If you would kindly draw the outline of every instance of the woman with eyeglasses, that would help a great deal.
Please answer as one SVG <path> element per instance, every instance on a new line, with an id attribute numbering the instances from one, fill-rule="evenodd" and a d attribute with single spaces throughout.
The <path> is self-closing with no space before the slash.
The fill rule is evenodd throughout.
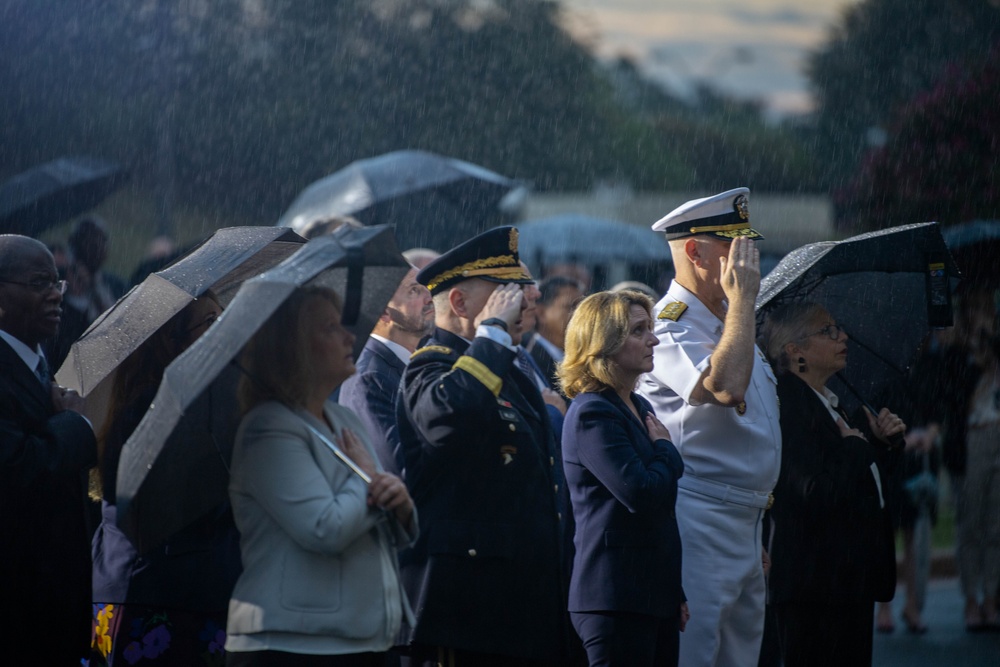
<path id="1" fill-rule="evenodd" d="M 772 507 L 770 598 L 785 666 L 871 665 L 875 602 L 893 598 L 896 582 L 893 530 L 886 501 L 889 481 L 900 459 L 901 448 L 890 444 L 894 436 L 904 434 L 906 424 L 894 413 L 884 407 L 877 416 L 864 409 L 864 416 L 848 416 L 838 404 L 838 398 L 827 386 L 830 377 L 847 366 L 847 334 L 821 304 L 798 301 L 770 311 L 761 330 L 761 345 L 778 376 L 782 446 L 781 469 Z"/>
<path id="2" fill-rule="evenodd" d="M 91 480 L 91 496 L 101 500 L 101 521 L 92 539 L 94 620 L 90 667 L 133 664 L 141 658 L 143 664 L 201 664 L 211 657 L 221 665 L 229 595 L 240 571 L 239 538 L 228 502 L 170 537 L 155 548 L 141 551 L 117 525 L 117 470 L 123 446 L 142 419 L 155 396 L 166 367 L 201 336 L 223 312 L 215 295 L 209 291 L 178 312 L 120 365 L 115 373 L 106 417 L 98 435 L 98 467 Z M 233 433 L 238 415 L 233 404 Z M 177 487 L 178 499 L 189 490 Z"/>

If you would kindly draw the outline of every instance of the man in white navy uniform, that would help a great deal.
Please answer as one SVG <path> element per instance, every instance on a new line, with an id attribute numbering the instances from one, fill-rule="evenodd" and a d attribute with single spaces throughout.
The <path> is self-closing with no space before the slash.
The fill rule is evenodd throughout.
<path id="1" fill-rule="evenodd" d="M 759 251 L 752 240 L 763 237 L 749 226 L 749 189 L 740 188 L 683 204 L 651 227 L 665 233 L 670 245 L 676 277 L 657 306 L 655 362 L 654 371 L 643 376 L 639 388 L 672 435 L 686 465 L 675 506 L 683 547 L 682 576 L 691 617 L 680 640 L 680 664 L 686 667 L 756 665 L 764 626 L 766 552 L 762 549 L 761 523 L 779 473 L 781 442 L 775 377 L 755 342 L 755 302 L 760 286 Z"/>

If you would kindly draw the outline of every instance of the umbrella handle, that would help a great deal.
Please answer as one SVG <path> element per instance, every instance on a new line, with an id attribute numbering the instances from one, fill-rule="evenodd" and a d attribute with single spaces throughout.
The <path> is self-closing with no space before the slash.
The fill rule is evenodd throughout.
<path id="1" fill-rule="evenodd" d="M 372 478 L 366 473 L 352 460 L 332 441 L 311 425 L 306 424 L 307 428 L 329 448 L 332 452 L 367 484 L 371 484 Z"/>
<path id="2" fill-rule="evenodd" d="M 880 412 L 869 403 L 846 379 L 842 373 L 835 373 L 838 378 L 873 416 L 877 416 Z M 903 446 L 905 443 L 905 435 L 901 433 L 897 433 L 889 438 L 888 444 L 892 448 Z"/>

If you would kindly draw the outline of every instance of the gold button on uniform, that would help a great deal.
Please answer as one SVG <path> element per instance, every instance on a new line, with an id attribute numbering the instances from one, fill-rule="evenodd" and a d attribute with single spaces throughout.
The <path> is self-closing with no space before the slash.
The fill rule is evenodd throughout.
<path id="1" fill-rule="evenodd" d="M 516 429 L 515 425 L 513 424 L 509 424 L 509 430 L 511 431 L 515 431 Z"/>
<path id="2" fill-rule="evenodd" d="M 469 548 L 468 553 L 470 557 L 474 557 L 478 554 L 477 553 L 476 549 L 470 549 Z"/>

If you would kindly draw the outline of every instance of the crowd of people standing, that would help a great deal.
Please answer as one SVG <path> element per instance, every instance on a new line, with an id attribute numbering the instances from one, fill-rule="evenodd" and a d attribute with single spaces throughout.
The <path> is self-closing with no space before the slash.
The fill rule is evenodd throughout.
<path id="1" fill-rule="evenodd" d="M 408 666 L 757 665 L 769 653 L 786 665 L 870 665 L 873 633 L 897 587 L 894 543 L 907 458 L 945 441 L 943 461 L 960 488 L 959 559 L 969 630 L 997 628 L 999 499 L 992 466 L 1000 418 L 996 302 L 969 295 L 961 301 L 957 341 L 927 349 L 918 367 L 945 378 L 880 409 L 847 415 L 826 383 L 847 364 L 847 333 L 822 303 L 797 302 L 770 312 L 759 332 L 754 307 L 760 284 L 759 232 L 750 225 L 749 189 L 739 188 L 685 203 L 652 225 L 665 236 L 675 275 L 663 297 L 634 282 L 591 294 L 586 283 L 565 273 L 537 279 L 519 255 L 516 227 L 493 228 L 440 253 L 417 247 L 402 253 L 410 267 L 371 332 L 350 332 L 341 321 L 344 297 L 325 287 L 298 287 L 251 338 L 225 382 L 233 407 L 211 433 L 231 455 L 228 501 L 151 550 L 139 549 L 116 525 L 117 460 L 122 447 L 145 413 L 167 365 L 210 328 L 223 309 L 211 291 L 180 312 L 117 370 L 108 413 L 96 433 L 79 395 L 50 381 L 78 330 L 69 327 L 74 308 L 88 324 L 124 293 L 103 270 L 108 238 L 97 221 L 78 225 L 71 239 L 90 288 L 70 290 L 50 248 L 26 236 L 0 235 L 0 475 L 0 528 L 7 537 L 1 584 L 22 606 L 9 631 L 52 665 L 182 664 Z M 924 632 L 917 601 L 908 599 L 902 615 L 910 629 Z M 358 359 L 351 353 L 358 335 L 368 335 Z"/>

